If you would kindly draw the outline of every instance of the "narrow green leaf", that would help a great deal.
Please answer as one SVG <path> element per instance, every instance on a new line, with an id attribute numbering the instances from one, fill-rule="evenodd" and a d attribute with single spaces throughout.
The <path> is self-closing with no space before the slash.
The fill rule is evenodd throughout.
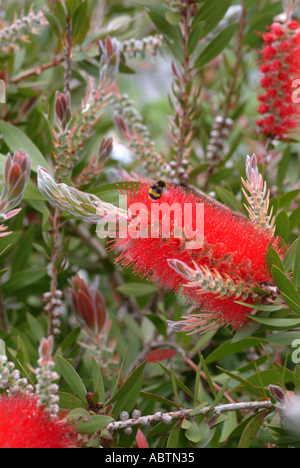
<path id="1" fill-rule="evenodd" d="M 49 11 L 45 8 L 42 9 L 44 15 L 49 23 L 53 31 L 58 38 L 61 39 L 61 30 L 60 25 L 57 19 L 54 14 Z"/>
<path id="2" fill-rule="evenodd" d="M 218 197 L 225 204 L 231 207 L 234 211 L 241 212 L 243 211 L 243 207 L 241 203 L 237 200 L 235 196 L 232 192 L 228 190 L 218 186 L 214 186 L 214 189 Z"/>
<path id="3" fill-rule="evenodd" d="M 121 293 L 125 295 L 137 297 L 147 295 L 157 291 L 158 290 L 157 286 L 149 284 L 141 283 L 127 283 L 123 285 L 118 287 L 117 290 Z"/>
<path id="4" fill-rule="evenodd" d="M 200 40 L 201 39 L 204 27 L 204 23 L 199 23 L 193 28 L 189 36 L 188 41 L 187 51 L 188 55 L 192 55 L 195 50 L 197 47 Z"/>
<path id="5" fill-rule="evenodd" d="M 45 332 L 40 324 L 36 318 L 34 317 L 29 313 L 27 313 L 26 316 L 27 322 L 34 338 L 39 342 L 41 341 L 44 336 L 45 338 Z"/>
<path id="6" fill-rule="evenodd" d="M 35 283 L 39 280 L 46 276 L 47 272 L 45 268 L 33 268 L 25 270 L 17 273 L 4 283 L 1 287 L 2 291 L 6 294 L 13 293 L 18 290 L 25 288 Z"/>
<path id="7" fill-rule="evenodd" d="M 249 448 L 254 440 L 266 416 L 267 412 L 268 411 L 263 411 L 259 413 L 248 423 L 243 432 L 241 438 L 239 442 L 238 448 Z"/>
<path id="8" fill-rule="evenodd" d="M 226 391 L 228 386 L 231 379 L 232 378 L 228 378 L 224 383 L 221 388 L 216 397 L 212 405 L 214 407 L 216 407 L 221 401 L 225 392 Z"/>
<path id="9" fill-rule="evenodd" d="M 140 392 L 140 397 L 145 398 L 145 399 L 158 402 L 158 403 L 170 406 L 173 406 L 179 409 L 180 407 L 181 406 L 177 403 L 167 399 L 163 397 L 152 393 L 146 392 Z"/>
<path id="10" fill-rule="evenodd" d="M 18 127 L 14 126 L 6 121 L 0 120 L 0 130 L 2 134 L 3 139 L 9 148 L 11 152 L 16 152 L 21 149 L 27 153 L 31 161 L 32 161 L 31 168 L 34 172 L 37 172 L 37 167 L 40 165 L 46 169 L 51 172 L 51 171 L 46 160 L 40 151 L 35 145 L 28 137 L 26 134 L 21 131 Z"/>
<path id="11" fill-rule="evenodd" d="M 293 276 L 293 283 L 297 291 L 299 291 L 300 285 L 300 246 L 299 237 L 296 244 L 295 255 L 294 269 Z"/>
<path id="12" fill-rule="evenodd" d="M 229 340 L 223 343 L 210 353 L 206 359 L 206 364 L 210 364 L 217 361 L 230 355 L 235 355 L 240 352 L 251 347 L 255 347 L 259 346 L 261 342 L 265 342 L 262 338 L 250 337 L 246 338 L 242 341 L 237 342 L 233 343 Z"/>
<path id="13" fill-rule="evenodd" d="M 84 23 L 86 17 L 87 9 L 87 1 L 85 0 L 77 9 L 74 15 L 72 26 L 72 37 L 75 38 L 79 33 Z"/>
<path id="14" fill-rule="evenodd" d="M 284 272 L 284 267 L 279 255 L 273 247 L 271 244 L 268 249 L 267 256 L 267 262 L 270 269 L 275 265 L 282 271 Z"/>
<path id="15" fill-rule="evenodd" d="M 110 404 L 117 400 L 129 391 L 132 386 L 139 376 L 141 376 L 144 368 L 146 364 L 146 360 L 136 368 L 128 378 L 124 384 L 122 386 L 114 395 L 109 401 L 108 404 Z"/>
<path id="16" fill-rule="evenodd" d="M 56 355 L 57 362 L 59 367 L 60 373 L 66 381 L 73 392 L 84 402 L 86 402 L 86 397 L 87 391 L 84 384 L 82 380 L 78 374 L 68 361 L 62 357 L 58 355 Z"/>
<path id="17" fill-rule="evenodd" d="M 300 318 L 269 318 L 255 316 L 251 316 L 252 320 L 254 320 L 267 326 L 271 328 L 278 329 L 284 329 L 295 328 L 300 326 Z"/>
<path id="18" fill-rule="evenodd" d="M 215 399 L 216 397 L 216 392 L 211 378 L 205 361 L 203 357 L 201 357 L 202 365 L 204 372 L 206 376 L 207 382 L 209 386 L 214 397 Z"/>
<path id="19" fill-rule="evenodd" d="M 176 377 L 175 378 L 177 386 L 181 388 L 183 390 L 193 399 L 194 399 L 194 395 L 184 383 Z M 157 362 L 164 371 L 168 377 L 171 377 L 171 373 L 161 362 Z"/>
<path id="20" fill-rule="evenodd" d="M 237 24 L 231 25 L 225 29 L 211 42 L 210 42 L 206 48 L 200 55 L 196 61 L 195 68 L 199 68 L 205 65 L 210 62 L 220 54 L 226 48 L 233 36 L 236 30 Z"/>
<path id="21" fill-rule="evenodd" d="M 74 395 L 64 392 L 58 392 L 59 400 L 59 406 L 62 408 L 70 410 L 70 409 L 81 408 L 87 408 L 88 406 L 86 402 L 85 403 Z"/>
<path id="22" fill-rule="evenodd" d="M 91 418 L 92 422 L 87 422 L 80 420 L 79 420 L 77 424 L 77 428 L 76 428 L 80 433 L 93 434 L 99 431 L 104 428 L 111 422 L 114 420 L 112 417 L 104 415 L 92 415 Z"/>
<path id="23" fill-rule="evenodd" d="M 275 235 L 279 235 L 283 238 L 285 242 L 288 242 L 288 240 L 290 229 L 289 222 L 289 218 L 286 211 L 282 209 L 278 214 L 275 222 L 276 226 Z"/>
<path id="24" fill-rule="evenodd" d="M 277 286 L 281 292 L 282 292 L 287 296 L 291 298 L 295 303 L 300 305 L 300 297 L 294 286 L 291 282 L 286 276 L 278 267 L 274 266 L 272 270 L 273 277 Z"/>
<path id="25" fill-rule="evenodd" d="M 222 0 L 222 2 L 219 0 L 209 0 L 208 2 L 207 0 L 194 17 L 192 27 L 196 26 L 196 25 L 202 21 L 206 23 L 203 32 L 203 37 L 213 30 L 223 18 L 228 9 L 232 3 L 232 0 Z"/>
<path id="26" fill-rule="evenodd" d="M 158 12 L 154 11 L 149 11 L 148 14 L 151 20 L 159 31 L 168 36 L 169 38 L 174 39 L 181 39 L 181 33 L 179 28 L 180 27 L 171 25 L 165 18 L 165 17 L 159 14 Z"/>
<path id="27" fill-rule="evenodd" d="M 96 360 L 94 356 L 92 356 L 92 373 L 93 387 L 94 391 L 97 391 L 99 395 L 99 401 L 103 403 L 105 403 L 105 390 L 103 381 L 102 376 L 101 369 Z"/>

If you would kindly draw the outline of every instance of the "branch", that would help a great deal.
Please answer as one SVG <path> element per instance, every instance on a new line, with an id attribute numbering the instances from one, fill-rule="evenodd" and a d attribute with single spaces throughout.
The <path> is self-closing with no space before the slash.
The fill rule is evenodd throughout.
<path id="1" fill-rule="evenodd" d="M 215 408 L 212 406 L 205 407 L 191 416 L 190 414 L 195 408 L 183 409 L 178 411 L 165 413 L 159 412 L 152 415 L 142 416 L 138 418 L 134 419 L 133 418 L 125 420 L 112 422 L 106 426 L 106 430 L 113 432 L 117 430 L 139 425 L 148 426 L 152 423 L 163 421 L 166 424 L 171 424 L 173 420 L 179 420 L 185 418 L 194 417 L 199 415 L 203 415 L 208 413 L 213 414 L 219 414 L 224 412 L 245 410 L 256 411 L 260 409 L 275 409 L 275 405 L 269 400 L 264 401 L 245 402 L 220 405 Z"/>

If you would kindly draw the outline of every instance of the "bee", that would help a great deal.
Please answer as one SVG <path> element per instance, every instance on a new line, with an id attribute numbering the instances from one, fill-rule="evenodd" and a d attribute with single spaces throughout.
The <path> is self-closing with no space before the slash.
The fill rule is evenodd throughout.
<path id="1" fill-rule="evenodd" d="M 163 180 L 160 180 L 151 186 L 149 190 L 149 197 L 153 200 L 159 200 L 165 191 L 167 187 L 167 183 Z"/>

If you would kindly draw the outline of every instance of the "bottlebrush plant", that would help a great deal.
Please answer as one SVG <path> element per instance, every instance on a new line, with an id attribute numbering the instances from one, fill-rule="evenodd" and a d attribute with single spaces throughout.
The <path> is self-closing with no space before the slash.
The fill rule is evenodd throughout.
<path id="1" fill-rule="evenodd" d="M 299 124 L 299 56 L 300 12 L 297 0 L 263 0 L 155 1 L 39 0 L 33 2 L 2 1 L 0 31 L 0 172 L 3 181 L 0 190 L 0 447 L 67 448 L 157 448 L 172 455 L 172 449 L 221 448 L 299 447 L 300 439 L 298 419 L 299 401 L 300 253 Z M 105 461 L 111 461 L 112 451 L 101 451 Z"/>

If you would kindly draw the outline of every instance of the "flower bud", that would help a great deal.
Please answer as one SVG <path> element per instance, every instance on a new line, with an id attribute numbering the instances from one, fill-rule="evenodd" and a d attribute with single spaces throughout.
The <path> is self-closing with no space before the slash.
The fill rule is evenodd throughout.
<path id="1" fill-rule="evenodd" d="M 106 308 L 104 300 L 101 294 L 98 290 L 98 278 L 93 282 L 91 286 L 88 286 L 82 278 L 77 274 L 70 282 L 71 301 L 73 310 L 80 325 L 87 327 L 93 334 L 99 335 L 104 325 L 106 318 Z"/>
<path id="2" fill-rule="evenodd" d="M 55 114 L 58 125 L 62 131 L 62 133 L 66 131 L 71 120 L 72 116 L 70 108 L 70 93 L 68 90 L 65 94 L 58 92 L 60 91 L 56 91 L 55 98 Z"/>
<path id="3" fill-rule="evenodd" d="M 4 178 L 2 182 L 3 187 L 0 198 L 0 212 L 6 214 L 6 220 L 18 213 L 19 210 L 12 211 L 22 200 L 23 193 L 28 181 L 30 174 L 30 167 L 31 163 L 27 154 L 21 150 L 17 151 L 13 157 L 8 153 L 5 164 L 4 171 Z"/>
<path id="4" fill-rule="evenodd" d="M 99 45 L 101 53 L 102 53 L 100 61 L 100 86 L 110 86 L 115 80 L 119 71 L 120 55 L 120 50 L 118 41 L 114 38 L 111 39 L 108 35 L 104 41 L 99 41 Z"/>

